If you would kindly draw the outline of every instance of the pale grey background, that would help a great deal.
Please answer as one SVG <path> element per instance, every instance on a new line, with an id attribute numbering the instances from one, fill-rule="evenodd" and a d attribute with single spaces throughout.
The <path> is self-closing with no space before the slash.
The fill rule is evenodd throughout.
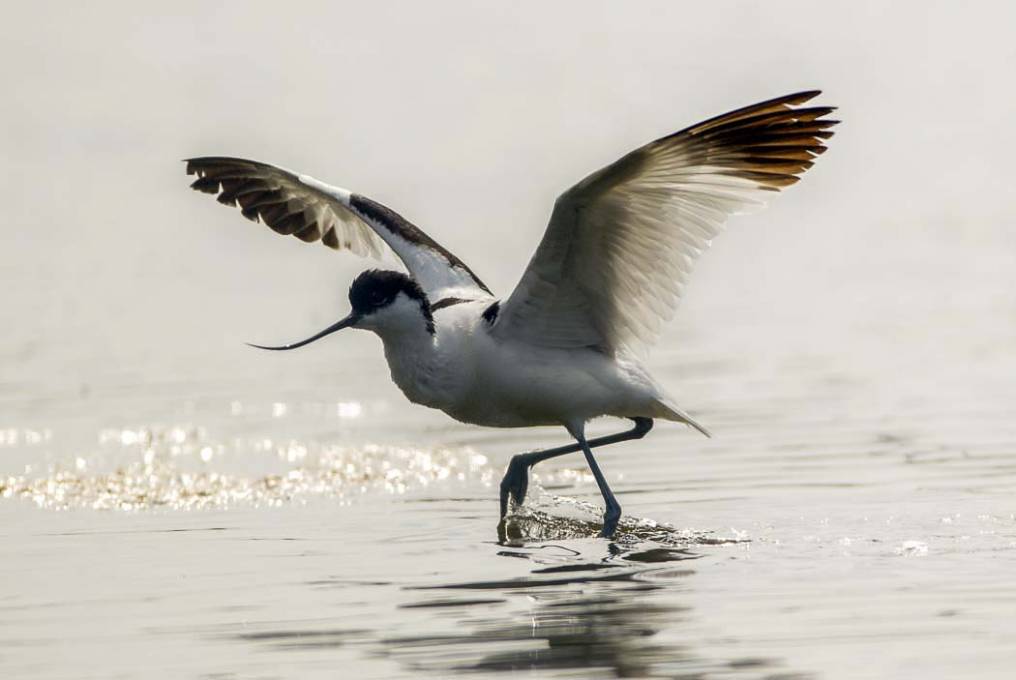
<path id="1" fill-rule="evenodd" d="M 845 121 L 826 156 L 805 181 L 760 215 L 738 221 L 703 260 L 672 332 L 717 309 L 730 324 L 751 326 L 752 320 L 806 307 L 815 325 L 833 325 L 873 304 L 895 304 L 917 331 L 926 315 L 971 314 L 986 301 L 964 299 L 963 278 L 990 275 L 1012 263 L 1014 113 L 1012 7 L 1010 3 L 745 3 L 708 7 L 686 3 L 535 3 L 517 6 L 480 3 L 180 3 L 168 12 L 145 11 L 132 3 L 36 3 L 8 7 L 2 31 L 0 69 L 7 96 L 0 112 L 4 161 L 0 197 L 6 207 L 0 261 L 7 332 L 2 345 L 4 383 L 34 392 L 71 391 L 76 383 L 197 378 L 222 366 L 246 372 L 263 370 L 266 357 L 236 350 L 239 340 L 292 338 L 342 313 L 348 281 L 368 263 L 272 235 L 187 190 L 179 159 L 193 155 L 233 154 L 276 162 L 385 201 L 428 230 L 475 268 L 499 292 L 509 291 L 543 230 L 552 201 L 563 188 L 636 145 L 723 110 L 793 90 L 820 87 Z M 954 239 L 981 242 L 984 261 L 926 261 L 957 283 L 944 298 L 921 287 L 889 289 L 857 285 L 901 261 L 922 257 L 924 246 Z M 384 371 L 371 338 L 355 337 L 342 345 Z M 292 371 L 337 348 L 317 347 L 285 360 Z M 933 350 L 919 336 L 884 349 L 904 355 Z M 780 336 L 780 343 L 804 343 L 813 329 L 796 326 Z M 767 258 L 778 252 L 794 256 L 792 270 Z"/>
<path id="2" fill-rule="evenodd" d="M 0 24 L 0 320 L 0 589 L 0 674 L 12 677 L 334 677 L 337 669 L 363 677 L 530 669 L 533 675 L 692 675 L 696 677 L 1009 678 L 1016 644 L 1013 609 L 1016 394 L 1015 5 L 1009 2 L 223 3 L 7 3 Z M 603 565 L 634 565 L 593 539 L 568 539 L 585 524 L 543 527 L 566 550 L 520 549 L 512 560 L 493 541 L 495 482 L 511 452 L 562 441 L 556 431 L 503 432 L 470 428 L 406 402 L 391 383 L 376 338 L 351 332 L 298 352 L 267 356 L 241 343 L 294 341 L 346 314 L 348 283 L 371 263 L 276 235 L 188 188 L 181 158 L 226 153 L 274 162 L 369 195 L 401 212 L 470 264 L 500 294 L 510 291 L 541 234 L 555 196 L 580 178 L 643 142 L 740 105 L 814 87 L 844 122 L 813 170 L 760 214 L 736 219 L 704 257 L 650 364 L 680 404 L 718 434 L 709 441 L 668 425 L 600 460 L 630 518 L 672 523 L 697 558 L 675 570 L 638 573 L 635 584 L 580 580 Z M 442 450 L 449 471 L 480 454 L 483 460 L 461 484 L 409 480 L 406 495 L 337 475 L 318 485 L 299 481 L 320 472 L 341 443 L 362 461 L 409 463 L 370 446 L 407 445 L 417 463 Z M 450 584 L 536 579 L 547 564 L 589 567 L 559 589 L 477 586 L 488 604 L 436 609 L 399 607 L 475 592 L 439 589 Z M 552 464 L 540 479 L 553 492 L 596 502 L 596 491 L 577 458 Z M 152 488 L 140 498 L 114 486 L 117 469 L 135 471 Z M 271 474 L 298 474 L 290 495 L 259 488 Z M 716 547 L 694 542 L 698 531 L 751 543 Z M 217 475 L 222 493 L 202 497 L 198 481 Z M 542 498 L 549 516 L 567 515 L 570 505 Z M 356 417 L 339 417 L 338 404 L 357 404 Z M 586 647 L 550 646 L 554 634 Z"/>

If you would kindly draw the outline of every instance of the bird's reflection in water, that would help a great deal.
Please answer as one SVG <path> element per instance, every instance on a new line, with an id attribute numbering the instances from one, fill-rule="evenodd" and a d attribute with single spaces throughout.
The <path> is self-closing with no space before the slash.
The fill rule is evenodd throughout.
<path id="1" fill-rule="evenodd" d="M 500 556 L 531 561 L 534 566 L 526 576 L 514 579 L 452 583 L 413 589 L 414 599 L 403 607 L 435 607 L 445 619 L 434 624 L 447 630 L 448 616 L 453 617 L 451 632 L 385 639 L 386 651 L 413 670 L 432 673 L 526 671 L 540 675 L 580 673 L 579 677 L 673 677 L 692 678 L 766 675 L 777 664 L 768 658 L 710 662 L 687 643 L 673 641 L 678 635 L 658 636 L 662 630 L 679 631 L 689 622 L 690 608 L 682 603 L 681 592 L 703 545 L 719 542 L 707 535 L 691 536 L 643 522 L 624 522 L 614 542 L 593 539 L 598 528 L 583 520 L 566 520 L 532 511 L 507 523 L 506 538 L 497 549 Z"/>
<path id="2" fill-rule="evenodd" d="M 529 616 L 474 620 L 471 631 L 462 635 L 447 635 L 390 640 L 391 645 L 398 648 L 398 656 L 416 669 L 434 671 L 499 671 L 595 668 L 612 669 L 614 675 L 622 677 L 644 677 L 652 675 L 652 667 L 665 655 L 670 661 L 679 663 L 690 658 L 684 649 L 654 647 L 650 639 L 659 629 L 663 618 L 672 619 L 681 615 L 680 608 L 654 605 L 644 596 L 655 586 L 616 587 L 611 588 L 593 588 L 591 592 L 576 592 L 569 589 L 546 589 L 539 593 L 528 593 L 533 599 Z"/>

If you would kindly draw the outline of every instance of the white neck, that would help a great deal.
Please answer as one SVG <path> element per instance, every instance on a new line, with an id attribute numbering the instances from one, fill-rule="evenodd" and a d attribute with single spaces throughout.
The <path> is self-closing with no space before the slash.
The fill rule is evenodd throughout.
<path id="1" fill-rule="evenodd" d="M 412 329 L 391 330 L 377 332 L 383 342 L 385 354 L 393 380 L 411 402 L 439 408 L 447 397 L 447 391 L 442 389 L 441 380 L 443 376 L 442 363 L 434 336 L 426 329 L 425 322 L 421 319 L 419 325 Z"/>
<path id="2" fill-rule="evenodd" d="M 446 390 L 441 390 L 442 364 L 437 347 L 436 336 L 421 309 L 418 301 L 399 294 L 395 301 L 386 307 L 365 318 L 359 327 L 374 331 L 381 339 L 393 380 L 410 400 L 417 403 L 439 408 L 448 395 Z"/>

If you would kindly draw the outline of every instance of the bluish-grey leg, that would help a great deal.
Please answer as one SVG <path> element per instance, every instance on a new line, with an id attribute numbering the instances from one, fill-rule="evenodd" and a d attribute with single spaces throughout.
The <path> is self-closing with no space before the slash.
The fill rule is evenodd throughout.
<path id="1" fill-rule="evenodd" d="M 513 457 L 500 484 L 500 514 L 502 519 L 507 515 L 509 494 L 516 505 L 521 505 L 527 493 L 529 468 L 538 463 L 554 457 L 582 450 L 582 445 L 576 443 L 541 451 L 519 454 Z M 650 431 L 653 425 L 652 418 L 633 418 L 635 425 L 632 429 L 618 434 L 596 438 L 587 442 L 587 446 L 591 448 L 640 438 Z"/>
<path id="2" fill-rule="evenodd" d="M 583 452 L 605 502 L 604 524 L 600 536 L 609 538 L 613 535 L 621 515 L 621 507 L 609 487 L 606 480 L 593 456 L 590 446 L 582 437 L 578 442 L 582 446 Z"/>
<path id="3" fill-rule="evenodd" d="M 528 489 L 529 468 L 539 462 L 554 457 L 580 450 L 576 444 L 546 450 L 514 455 L 500 484 L 500 515 L 502 519 L 506 516 L 508 508 L 509 494 L 516 505 L 522 505 Z"/>

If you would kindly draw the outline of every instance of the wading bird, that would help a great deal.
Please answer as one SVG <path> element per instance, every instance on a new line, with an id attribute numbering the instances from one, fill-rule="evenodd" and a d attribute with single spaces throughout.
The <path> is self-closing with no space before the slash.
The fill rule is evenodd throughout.
<path id="1" fill-rule="evenodd" d="M 238 158 L 204 157 L 187 160 L 187 174 L 197 174 L 193 189 L 217 195 L 219 203 L 240 207 L 244 217 L 307 242 L 319 241 L 333 249 L 380 257 L 386 244 L 401 260 L 408 272 L 370 270 L 358 275 L 349 289 L 350 315 L 313 336 L 291 345 L 260 348 L 289 351 L 345 328 L 369 329 L 381 338 L 392 378 L 410 401 L 437 409 L 462 422 L 493 427 L 564 426 L 576 443 L 512 457 L 500 486 L 501 527 L 509 508 L 509 498 L 521 505 L 527 492 L 529 469 L 538 462 L 581 450 L 606 504 L 602 536 L 613 535 L 622 511 L 593 455 L 593 448 L 644 437 L 657 418 L 684 423 L 709 436 L 705 429 L 674 404 L 638 359 L 674 312 L 694 261 L 731 215 L 763 203 L 766 195 L 794 183 L 824 149 L 835 121 L 825 118 L 834 108 L 802 105 L 820 93 L 811 90 L 784 96 L 726 113 L 642 146 L 579 182 L 556 200 L 547 230 L 512 294 L 500 300 L 467 265 L 393 210 L 364 196 L 273 165 Z M 635 427 L 617 434 L 586 440 L 585 423 L 602 415 L 630 419 Z"/>

